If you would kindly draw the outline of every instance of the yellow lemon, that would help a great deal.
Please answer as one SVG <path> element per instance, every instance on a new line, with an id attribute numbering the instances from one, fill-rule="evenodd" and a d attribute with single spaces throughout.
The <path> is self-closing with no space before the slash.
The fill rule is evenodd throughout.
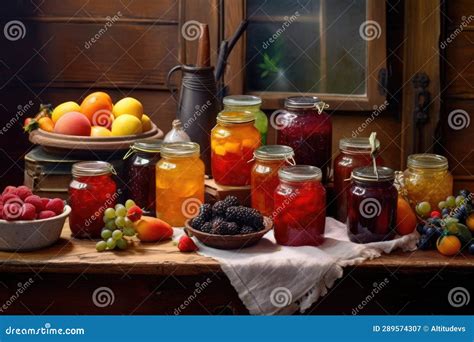
<path id="1" fill-rule="evenodd" d="M 135 116 L 128 114 L 123 114 L 116 118 L 113 122 L 111 132 L 113 136 L 120 136 L 133 135 L 137 134 L 142 133 L 142 121 Z"/>
<path id="2" fill-rule="evenodd" d="M 142 122 L 142 126 L 143 132 L 146 132 L 152 129 L 152 122 L 149 116 L 145 114 L 144 113 L 141 120 Z"/>
<path id="3" fill-rule="evenodd" d="M 139 101 L 134 98 L 130 97 L 126 97 L 118 101 L 113 107 L 113 113 L 116 118 L 122 115 L 128 114 L 136 117 L 141 120 L 143 113 L 143 106 Z"/>
<path id="4" fill-rule="evenodd" d="M 80 105 L 73 101 L 69 101 L 67 102 L 61 103 L 61 104 L 55 107 L 51 115 L 51 117 L 54 123 L 56 123 L 59 118 L 63 115 L 70 112 L 80 112 Z"/>
<path id="5" fill-rule="evenodd" d="M 100 126 L 92 126 L 91 128 L 91 132 L 90 136 L 93 137 L 108 137 L 112 136 L 112 134 L 110 130 L 104 127 Z"/>

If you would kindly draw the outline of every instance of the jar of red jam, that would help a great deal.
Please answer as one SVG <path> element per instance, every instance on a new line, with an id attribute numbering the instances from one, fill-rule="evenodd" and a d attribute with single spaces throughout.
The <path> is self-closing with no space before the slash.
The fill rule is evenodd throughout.
<path id="1" fill-rule="evenodd" d="M 336 199 L 336 204 L 337 208 L 336 212 L 337 219 L 342 222 L 346 222 L 347 216 L 347 192 L 350 187 L 350 181 L 351 173 L 355 168 L 372 165 L 373 161 L 371 155 L 371 148 L 369 138 L 361 137 L 359 138 L 344 138 L 339 141 L 339 146 L 340 152 L 334 161 L 334 195 Z M 381 157 L 377 155 L 376 158 L 376 164 L 380 166 L 384 165 Z M 376 139 L 375 144 L 376 149 L 378 150 L 380 146 L 380 142 Z"/>
<path id="2" fill-rule="evenodd" d="M 251 179 L 251 201 L 252 207 L 258 210 L 265 216 L 271 216 L 274 209 L 274 193 L 279 183 L 278 172 L 280 168 L 286 165 L 294 165 L 294 152 L 291 147 L 282 145 L 266 145 L 258 148 L 254 154 L 255 163 L 252 170 Z"/>
<path id="3" fill-rule="evenodd" d="M 276 240 L 280 245 L 295 246 L 319 246 L 324 240 L 326 209 L 326 192 L 324 187 L 321 183 L 322 173 L 320 169 L 314 166 L 302 165 L 282 167 L 278 173 L 280 181 L 279 185 L 275 191 L 274 198 L 274 212 L 272 216 L 274 220 L 274 232 Z"/>
<path id="4" fill-rule="evenodd" d="M 160 151 L 163 140 L 157 139 L 147 139 L 137 141 L 131 146 L 129 151 L 124 158 L 124 159 L 130 156 L 127 167 L 127 180 L 126 199 L 132 199 L 143 210 L 145 215 L 154 216 L 155 210 L 156 185 L 155 180 L 155 175 L 156 165 L 160 158 Z"/>
<path id="5" fill-rule="evenodd" d="M 114 207 L 119 196 L 116 184 L 112 177 L 114 170 L 111 164 L 101 161 L 86 161 L 73 164 L 72 169 L 72 173 L 73 179 L 70 184 L 69 189 L 69 203 L 72 210 L 69 217 L 70 228 L 74 237 L 83 238 L 99 238 L 104 225 L 103 218 L 103 214 L 106 209 Z"/>
<path id="6" fill-rule="evenodd" d="M 394 171 L 390 168 L 378 166 L 376 174 L 373 167 L 367 167 L 357 168 L 352 172 L 351 181 L 351 187 L 348 193 L 348 216 L 347 220 L 348 234 L 351 241 L 358 243 L 365 243 L 390 240 L 394 237 L 395 233 L 398 192 L 394 185 Z"/>
<path id="7" fill-rule="evenodd" d="M 272 118 L 277 127 L 277 144 L 290 146 L 294 149 L 296 163 L 315 166 L 322 170 L 322 181 L 326 183 L 330 172 L 331 164 L 332 122 L 331 117 L 323 110 L 327 105 L 316 97 L 301 96 L 303 97 L 290 97 L 285 100 L 285 111 L 278 113 L 277 117 Z"/>

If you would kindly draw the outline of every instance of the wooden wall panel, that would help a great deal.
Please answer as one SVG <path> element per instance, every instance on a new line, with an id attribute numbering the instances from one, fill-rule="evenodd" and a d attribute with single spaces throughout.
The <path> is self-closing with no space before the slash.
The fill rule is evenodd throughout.
<path id="1" fill-rule="evenodd" d="M 446 59 L 445 63 L 446 77 L 446 97 L 467 98 L 474 99 L 474 31 L 468 31 L 466 30 L 455 37 L 451 43 L 447 44 L 446 51 Z"/>

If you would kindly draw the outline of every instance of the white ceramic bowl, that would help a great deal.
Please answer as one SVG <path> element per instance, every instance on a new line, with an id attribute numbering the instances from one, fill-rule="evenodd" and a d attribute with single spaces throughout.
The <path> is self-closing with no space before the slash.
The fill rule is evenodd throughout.
<path id="1" fill-rule="evenodd" d="M 70 207 L 66 205 L 62 214 L 54 217 L 39 220 L 23 221 L 12 221 L 0 220 L 0 251 L 21 252 L 29 251 L 47 247 L 55 243 L 59 238 L 66 219 L 71 211 Z"/>

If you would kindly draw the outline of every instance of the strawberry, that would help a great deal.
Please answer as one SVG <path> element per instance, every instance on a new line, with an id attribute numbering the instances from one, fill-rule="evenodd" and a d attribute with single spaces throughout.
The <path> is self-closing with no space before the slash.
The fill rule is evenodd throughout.
<path id="1" fill-rule="evenodd" d="M 45 206 L 43 203 L 43 202 L 39 196 L 36 195 L 32 195 L 25 198 L 24 203 L 29 203 L 35 206 L 36 210 L 38 213 L 44 210 L 45 210 Z"/>
<path id="2" fill-rule="evenodd" d="M 42 211 L 38 214 L 37 219 L 44 219 L 54 217 L 56 216 L 55 212 L 49 210 L 45 210 L 43 211 Z"/>
<path id="3" fill-rule="evenodd" d="M 36 217 L 36 208 L 33 204 L 29 203 L 24 203 L 22 207 L 21 213 L 20 220 L 34 220 Z"/>
<path id="4" fill-rule="evenodd" d="M 183 235 L 180 239 L 178 243 L 178 249 L 182 252 L 193 252 L 198 250 L 198 247 L 190 237 L 186 235 Z"/>
<path id="5" fill-rule="evenodd" d="M 53 211 L 56 215 L 60 215 L 63 212 L 64 208 L 64 202 L 62 199 L 58 198 L 54 198 L 54 199 L 49 200 L 48 204 L 45 206 L 45 210 L 49 211 Z"/>
<path id="6" fill-rule="evenodd" d="M 136 205 L 133 205 L 127 212 L 127 218 L 128 218 L 133 222 L 134 222 L 138 221 L 141 217 L 143 213 L 142 209 Z"/>
<path id="7" fill-rule="evenodd" d="M 19 186 L 16 190 L 16 195 L 22 199 L 23 200 L 27 197 L 31 195 L 32 195 L 32 193 L 31 189 L 26 186 Z"/>

